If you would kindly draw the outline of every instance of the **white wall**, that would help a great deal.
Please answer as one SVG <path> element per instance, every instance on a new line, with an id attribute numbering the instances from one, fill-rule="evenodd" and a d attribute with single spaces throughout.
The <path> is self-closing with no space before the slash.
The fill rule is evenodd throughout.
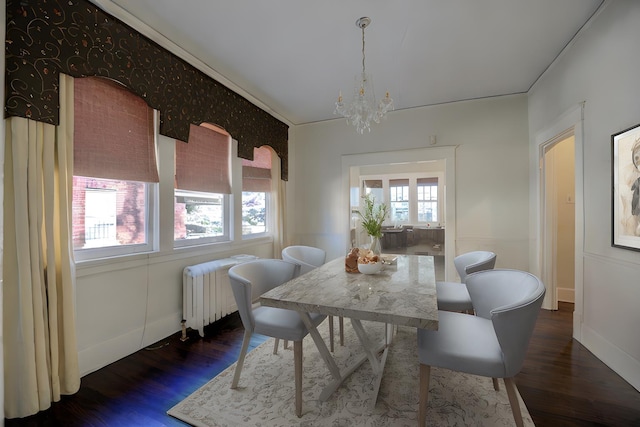
<path id="1" fill-rule="evenodd" d="M 456 146 L 456 209 L 457 253 L 475 249 L 493 250 L 498 254 L 497 267 L 528 269 L 528 136 L 526 95 L 514 95 L 481 100 L 468 101 L 392 112 L 384 122 L 373 126 L 369 134 L 360 135 L 342 119 L 297 126 L 290 142 L 290 160 L 288 195 L 292 224 L 290 237 L 297 243 L 316 245 L 328 250 L 328 258 L 346 254 L 348 211 L 348 196 L 343 195 L 341 161 L 342 155 L 395 151 L 429 147 L 429 135 L 437 135 L 437 146 Z"/>
<path id="2" fill-rule="evenodd" d="M 536 133 L 552 124 L 566 112 L 585 101 L 583 128 L 584 141 L 582 164 L 575 167 L 583 170 L 584 227 L 583 231 L 584 249 L 581 253 L 584 270 L 575 274 L 584 277 L 582 293 L 576 288 L 576 296 L 582 295 L 582 301 L 576 301 L 576 307 L 582 306 L 577 338 L 591 351 L 635 387 L 640 390 L 640 340 L 637 332 L 640 320 L 640 253 L 611 247 L 611 135 L 640 123 L 640 80 L 638 72 L 640 65 L 637 46 L 640 36 L 640 3 L 635 0 L 617 0 L 608 2 L 605 6 L 574 42 L 530 91 L 528 103 L 530 138 L 533 145 Z"/>

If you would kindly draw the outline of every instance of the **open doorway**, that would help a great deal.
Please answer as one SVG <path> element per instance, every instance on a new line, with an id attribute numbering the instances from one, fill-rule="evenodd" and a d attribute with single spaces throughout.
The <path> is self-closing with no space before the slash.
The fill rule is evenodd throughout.
<path id="1" fill-rule="evenodd" d="M 544 181 L 542 185 L 543 194 L 543 240 L 542 279 L 545 284 L 550 295 L 550 308 L 554 310 L 558 308 L 558 301 L 575 303 L 575 147 L 575 138 L 572 130 L 555 138 L 543 146 L 543 166 L 542 177 Z"/>
<path id="2" fill-rule="evenodd" d="M 352 166 L 350 170 L 351 209 L 352 213 L 351 233 L 352 247 L 369 247 L 370 239 L 362 225 L 357 212 L 364 208 L 363 196 L 367 195 L 373 198 L 375 203 L 385 203 L 389 208 L 389 213 L 382 226 L 381 248 L 383 253 L 424 255 L 434 257 L 436 280 L 444 280 L 445 240 L 446 229 L 444 220 L 445 214 L 444 196 L 446 187 L 445 174 L 446 167 L 444 159 L 374 165 Z"/>
<path id="3" fill-rule="evenodd" d="M 437 147 L 348 155 L 342 156 L 343 197 L 345 234 L 349 238 L 346 243 L 348 248 L 358 244 L 358 238 L 352 234 L 353 219 L 352 214 L 352 206 L 357 204 L 360 191 L 361 169 L 365 175 L 371 175 L 373 170 L 380 174 L 383 168 L 400 168 L 406 171 L 415 164 L 422 170 L 427 170 L 428 166 L 440 161 L 440 173 L 443 193 L 440 199 L 443 207 L 442 216 L 428 226 L 440 225 L 445 230 L 443 247 L 444 259 L 452 260 L 455 255 L 456 230 L 455 185 L 455 146 Z M 444 280 L 452 280 L 457 276 L 452 262 L 444 262 Z"/>
<path id="4" fill-rule="evenodd" d="M 574 198 L 574 209 L 575 233 L 573 246 L 574 250 L 574 289 L 573 336 L 582 342 L 582 319 L 583 315 L 584 275 L 583 267 L 584 261 L 584 188 L 583 149 L 584 142 L 583 121 L 585 103 L 581 102 L 567 111 L 546 127 L 536 133 L 531 157 L 532 163 L 532 182 L 538 182 L 536 191 L 532 193 L 532 206 L 536 207 L 533 218 L 535 231 L 530 262 L 531 271 L 540 277 L 545 283 L 547 290 L 543 304 L 543 309 L 553 309 L 557 301 L 557 293 L 553 279 L 552 261 L 546 258 L 550 251 L 550 236 L 553 232 L 553 228 L 546 226 L 551 223 L 546 219 L 545 162 L 545 152 L 556 143 L 573 135 L 574 140 L 574 177 L 575 181 Z"/>

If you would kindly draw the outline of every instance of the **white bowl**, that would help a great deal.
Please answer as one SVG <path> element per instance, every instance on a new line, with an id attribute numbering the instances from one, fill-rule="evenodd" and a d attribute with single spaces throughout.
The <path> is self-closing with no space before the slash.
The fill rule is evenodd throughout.
<path id="1" fill-rule="evenodd" d="M 362 263 L 358 263 L 358 269 L 360 273 L 367 274 L 375 274 L 382 270 L 383 265 L 381 261 L 376 263 L 372 263 L 366 264 Z"/>

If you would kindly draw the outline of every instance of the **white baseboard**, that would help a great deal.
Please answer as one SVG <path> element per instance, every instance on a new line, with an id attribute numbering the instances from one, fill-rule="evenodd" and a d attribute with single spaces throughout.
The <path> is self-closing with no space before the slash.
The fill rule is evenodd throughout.
<path id="1" fill-rule="evenodd" d="M 80 375 L 83 376 L 100 369 L 137 351 L 173 334 L 181 329 L 180 321 L 183 313 L 179 312 L 162 318 L 143 327 L 137 328 L 127 333 L 80 351 L 78 356 Z"/>
<path id="2" fill-rule="evenodd" d="M 84 376 L 120 359 L 131 354 L 140 349 L 141 339 L 143 328 L 139 328 L 127 333 L 80 351 L 78 355 L 80 375 Z"/>
<path id="3" fill-rule="evenodd" d="M 613 345 L 596 332 L 583 324 L 582 323 L 581 332 L 583 340 L 582 344 L 597 357 L 636 389 L 640 392 L 640 362 L 619 348 Z"/>
<path id="4" fill-rule="evenodd" d="M 183 314 L 181 310 L 156 321 L 147 324 L 144 333 L 142 346 L 146 347 L 171 335 L 181 330 L 181 322 Z"/>
<path id="5" fill-rule="evenodd" d="M 566 302 L 575 303 L 575 290 L 572 288 L 557 288 L 557 297 L 558 301 Z"/>

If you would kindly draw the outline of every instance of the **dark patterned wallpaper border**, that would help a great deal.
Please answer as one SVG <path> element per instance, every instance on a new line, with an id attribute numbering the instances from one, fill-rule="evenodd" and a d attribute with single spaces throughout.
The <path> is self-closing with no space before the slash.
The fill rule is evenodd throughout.
<path id="1" fill-rule="evenodd" d="M 123 84 L 146 101 L 151 107 L 161 112 L 160 134 L 183 141 L 188 141 L 189 125 L 209 122 L 224 128 L 239 142 L 238 156 L 253 160 L 253 148 L 269 144 L 281 158 L 283 180 L 288 180 L 288 126 L 188 63 L 140 34 L 116 18 L 104 12 L 85 0 L 43 0 L 33 1 L 7 0 L 6 18 L 6 85 L 5 116 L 18 116 L 56 125 L 59 123 L 59 72 L 75 77 L 98 76 L 110 78 Z"/>

